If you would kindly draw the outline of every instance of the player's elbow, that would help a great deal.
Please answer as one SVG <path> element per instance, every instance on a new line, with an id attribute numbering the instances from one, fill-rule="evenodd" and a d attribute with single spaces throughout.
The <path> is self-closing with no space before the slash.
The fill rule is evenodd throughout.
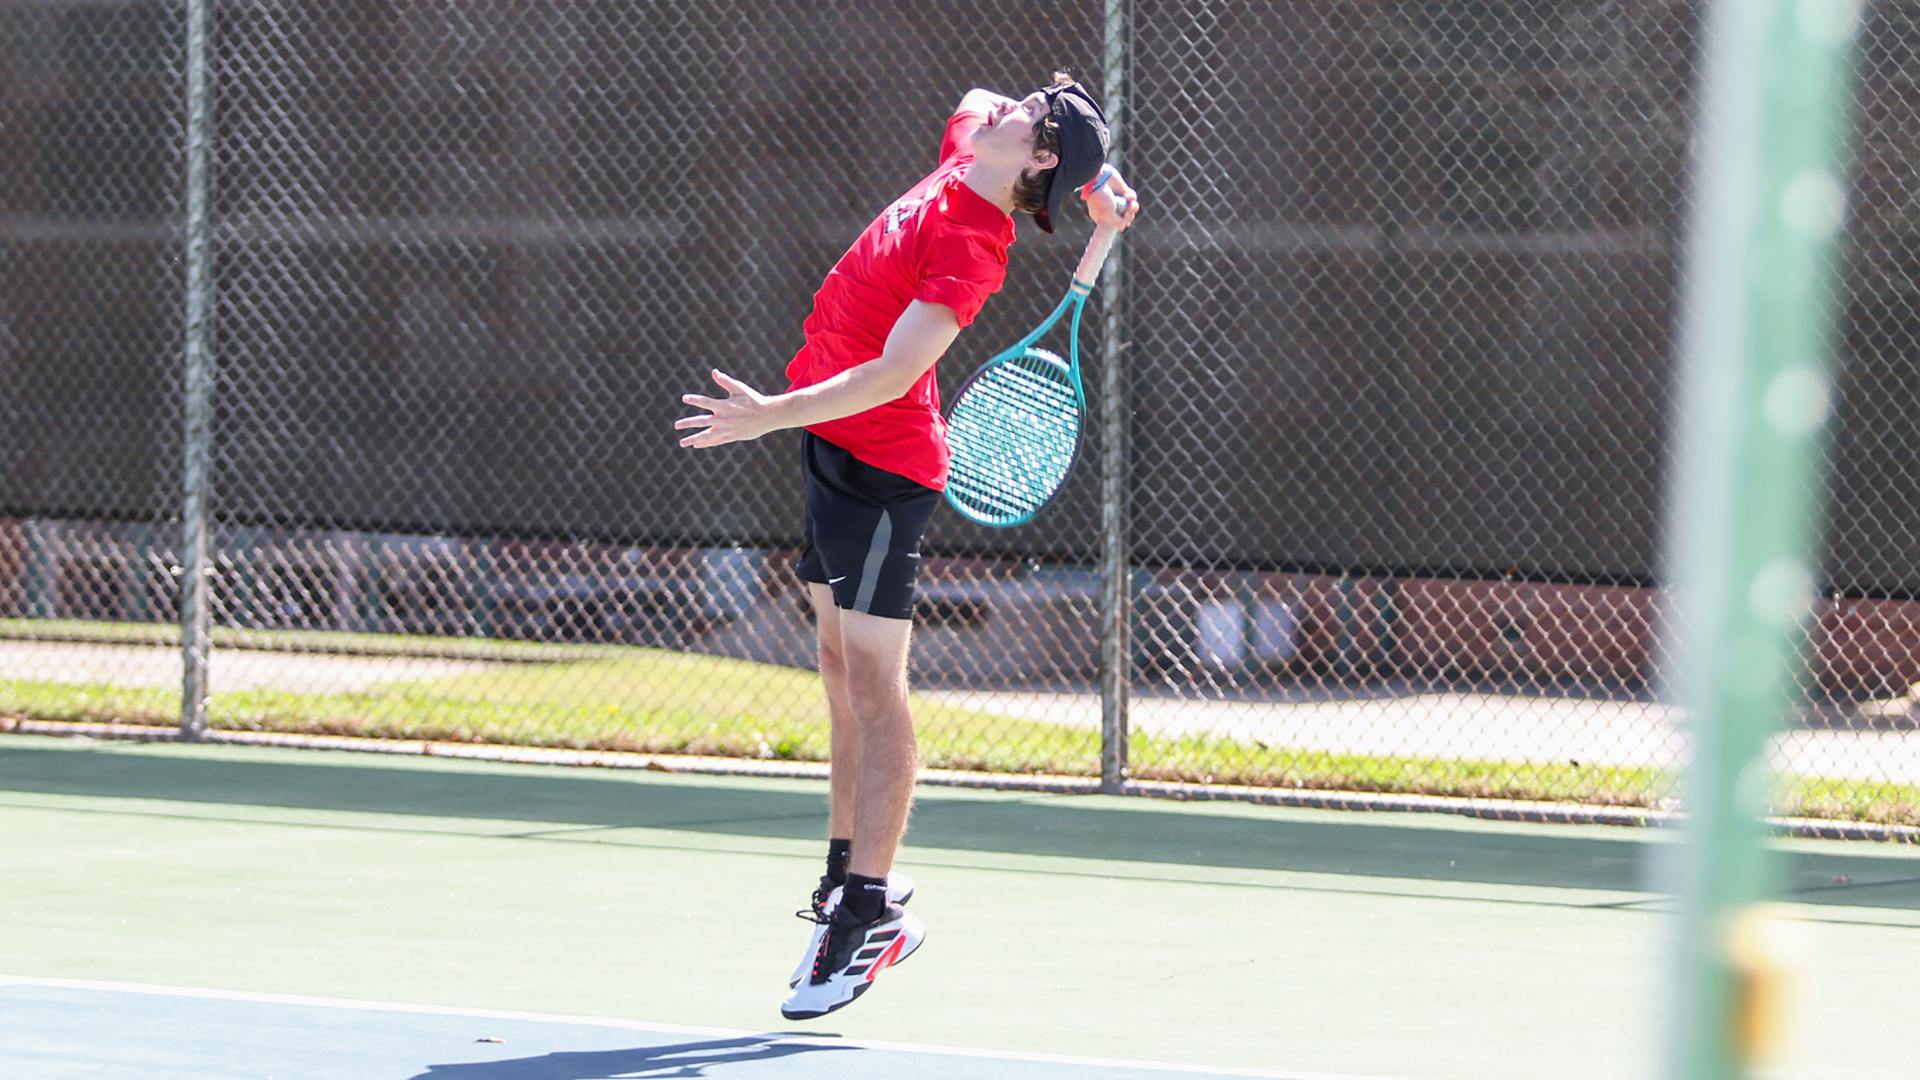
<path id="1" fill-rule="evenodd" d="M 966 92 L 955 109 L 955 113 L 989 113 L 992 103 L 1001 96 L 985 88 L 975 87 Z"/>
<path id="2" fill-rule="evenodd" d="M 876 362 L 875 387 L 876 404 L 899 399 L 907 394 L 931 365 L 916 357 L 902 356 L 885 356 Z"/>

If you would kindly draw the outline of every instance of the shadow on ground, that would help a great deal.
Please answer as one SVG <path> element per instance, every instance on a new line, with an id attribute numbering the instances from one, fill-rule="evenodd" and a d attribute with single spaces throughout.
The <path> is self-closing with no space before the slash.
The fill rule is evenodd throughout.
<path id="1" fill-rule="evenodd" d="M 535 1057 L 479 1063 L 434 1065 L 410 1080 L 597 1080 L 644 1075 L 663 1076 L 705 1076 L 709 1068 L 768 1062 L 801 1054 L 828 1053 L 854 1048 L 788 1042 L 766 1038 L 732 1038 L 699 1042 L 598 1051 L 557 1051 Z"/>
<path id="2" fill-rule="evenodd" d="M 1390 815 L 1357 815 L 1353 824 L 1286 816 L 1219 816 L 1175 804 L 1051 795 L 952 796 L 934 787 L 919 794 L 908 843 L 919 848 L 1444 881 L 1630 891 L 1649 890 L 1647 864 L 1660 836 L 1626 829 L 1607 835 L 1570 837 L 1561 832 L 1443 828 L 1432 818 L 1398 825 Z M 0 747 L 0 791 L 534 823 L 560 826 L 656 829 L 784 839 L 813 839 L 825 834 L 826 794 L 794 791 L 790 785 L 724 783 L 627 773 L 512 773 L 340 764 L 338 757 L 316 757 L 313 763 L 184 757 L 108 745 L 79 748 Z M 1787 868 L 1789 898 L 1808 903 L 1920 910 L 1920 858 L 1794 853 Z"/>

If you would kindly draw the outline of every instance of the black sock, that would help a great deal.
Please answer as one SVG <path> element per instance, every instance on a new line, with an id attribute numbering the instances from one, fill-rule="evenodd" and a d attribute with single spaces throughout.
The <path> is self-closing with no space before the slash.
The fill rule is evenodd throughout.
<path id="1" fill-rule="evenodd" d="M 871 922 L 878 918 L 885 908 L 887 884 L 885 878 L 874 878 L 850 873 L 847 879 L 841 907 L 856 920 L 863 923 Z"/>
<path id="2" fill-rule="evenodd" d="M 844 885 L 848 875 L 848 866 L 850 862 L 852 843 L 850 839 L 831 838 L 829 842 L 826 876 L 834 885 Z"/>

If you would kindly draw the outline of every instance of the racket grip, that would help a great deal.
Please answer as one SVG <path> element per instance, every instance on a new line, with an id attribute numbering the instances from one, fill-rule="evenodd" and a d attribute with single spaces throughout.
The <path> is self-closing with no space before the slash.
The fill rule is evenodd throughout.
<path id="1" fill-rule="evenodd" d="M 1089 293 L 1096 283 L 1100 271 L 1118 234 L 1118 230 L 1106 225 L 1099 225 L 1096 230 L 1074 275 L 1074 282 Z M 1104 186 L 1117 172 L 1110 163 L 1104 163 L 1096 177 L 1081 188 L 1083 199 Z M 1113 197 L 1119 214 L 1125 216 L 1129 206 L 1129 200 L 1114 192 Z"/>
<path id="2" fill-rule="evenodd" d="M 1074 284 L 1089 293 L 1096 283 L 1101 269 L 1118 235 L 1118 230 L 1108 225 L 1102 224 L 1097 227 L 1074 274 Z"/>

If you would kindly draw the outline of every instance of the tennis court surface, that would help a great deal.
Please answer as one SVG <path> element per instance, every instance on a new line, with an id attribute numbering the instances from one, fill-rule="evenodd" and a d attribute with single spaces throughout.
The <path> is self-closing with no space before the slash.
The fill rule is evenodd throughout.
<path id="1" fill-rule="evenodd" d="M 921 884 L 912 906 L 929 922 L 928 944 L 849 1009 L 802 1025 L 784 1024 L 776 1010 L 808 929 L 794 917 L 815 877 L 825 810 L 823 783 L 581 769 L 254 747 L 116 743 L 11 735 L 0 739 L 0 1077 L 448 1078 L 452 1080 L 629 1077 L 1156 1077 L 1235 1074 L 1389 1079 L 1651 1076 L 1660 1007 L 1665 902 L 1649 884 L 1671 837 L 1639 829 L 1507 825 L 1432 815 L 1342 814 L 1248 806 L 923 788 L 902 864 Z M 1786 842 L 1789 897 L 1807 918 L 1810 955 L 1782 1077 L 1910 1077 L 1910 973 L 1920 969 L 1920 856 L 1884 845 Z"/>

